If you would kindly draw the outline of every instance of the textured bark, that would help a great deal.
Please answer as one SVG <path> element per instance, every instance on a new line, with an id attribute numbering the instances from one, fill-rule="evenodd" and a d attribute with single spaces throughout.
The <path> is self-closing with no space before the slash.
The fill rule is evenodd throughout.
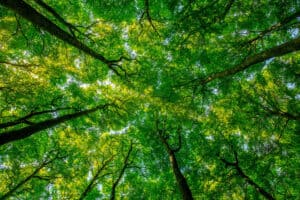
<path id="1" fill-rule="evenodd" d="M 193 200 L 192 192 L 191 191 L 189 187 L 186 179 L 182 173 L 181 174 L 180 168 L 177 161 L 176 157 L 175 152 L 179 151 L 179 149 L 173 150 L 168 143 L 166 138 L 163 137 L 161 133 L 159 133 L 159 137 L 165 148 L 168 153 L 170 162 L 173 172 L 174 175 L 176 179 L 177 184 L 179 188 L 183 200 Z"/>
<path id="2" fill-rule="evenodd" d="M 179 166 L 174 152 L 172 151 L 170 152 L 169 153 L 169 158 L 172 168 L 174 174 L 178 185 L 181 193 L 184 200 L 193 200 L 192 193 L 185 178 L 181 172 Z"/>
<path id="3" fill-rule="evenodd" d="M 117 73 L 116 69 L 114 68 L 114 64 L 122 59 L 123 58 L 121 58 L 117 60 L 109 60 L 107 59 L 102 55 L 96 52 L 78 40 L 69 33 L 63 30 L 47 18 L 37 11 L 31 6 L 22 0 L 0 0 L 0 4 L 12 10 L 21 16 L 28 20 L 42 29 L 48 32 L 54 36 L 64 41 L 89 55 L 98 60 L 106 64 L 112 70 Z"/>
<path id="4" fill-rule="evenodd" d="M 104 109 L 107 105 L 102 105 L 104 106 L 99 106 L 92 109 L 81 111 L 74 113 L 51 119 L 36 123 L 32 125 L 16 130 L 8 131 L 0 134 L 0 146 L 8 143 L 14 141 L 23 139 L 28 137 L 40 131 L 45 130 L 49 128 L 51 128 L 61 123 L 92 113 L 100 109 Z"/>
<path id="5" fill-rule="evenodd" d="M 241 63 L 230 69 L 225 70 L 220 72 L 214 73 L 203 79 L 198 79 L 199 83 L 202 85 L 204 85 L 216 79 L 227 77 L 231 75 L 233 75 L 246 69 L 250 67 L 255 64 L 259 63 L 271 58 L 276 57 L 282 56 L 289 53 L 300 50 L 300 38 L 297 38 L 283 44 L 264 51 L 260 53 L 248 57 Z"/>

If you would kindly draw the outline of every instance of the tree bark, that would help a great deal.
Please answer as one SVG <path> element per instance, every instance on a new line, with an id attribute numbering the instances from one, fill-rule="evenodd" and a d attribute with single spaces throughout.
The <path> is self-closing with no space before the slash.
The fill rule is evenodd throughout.
<path id="1" fill-rule="evenodd" d="M 276 57 L 282 56 L 289 53 L 300 50 L 300 37 L 275 47 L 269 49 L 257 54 L 248 57 L 241 63 L 237 65 L 230 69 L 225 70 L 220 72 L 214 73 L 210 75 L 203 79 L 196 79 L 198 80 L 200 85 L 204 85 L 215 80 L 216 79 L 227 77 L 231 75 L 233 75 L 246 69 L 253 65 L 264 61 L 271 58 Z"/>
<path id="2" fill-rule="evenodd" d="M 81 50 L 96 59 L 104 63 L 112 70 L 117 73 L 116 69 L 112 65 L 119 61 L 123 58 L 122 57 L 116 60 L 109 60 L 102 55 L 96 52 L 78 40 L 69 33 L 61 29 L 61 28 L 44 16 L 37 11 L 31 6 L 22 0 L 0 0 L 0 4 L 12 10 L 21 16 L 28 20 L 42 29 L 48 32 L 54 36 L 64 41 L 78 49 Z"/>
<path id="3" fill-rule="evenodd" d="M 0 146 L 8 143 L 14 141 L 23 139 L 28 137 L 40 131 L 45 130 L 49 128 L 51 128 L 61 123 L 92 113 L 100 109 L 103 109 L 109 105 L 103 105 L 91 109 L 85 110 L 55 118 L 36 123 L 32 125 L 16 130 L 8 131 L 0 134 Z"/>
<path id="4" fill-rule="evenodd" d="M 169 156 L 170 163 L 173 171 L 174 176 L 175 176 L 177 184 L 179 188 L 183 200 L 193 200 L 192 192 L 191 191 L 189 187 L 186 179 L 182 173 L 181 173 L 179 165 L 176 158 L 175 152 L 179 151 L 179 149 L 173 150 L 168 143 L 166 137 L 165 139 L 161 133 L 159 133 L 159 135 L 160 139 L 164 146 Z"/>
<path id="5" fill-rule="evenodd" d="M 181 193 L 184 200 L 193 200 L 192 193 L 190 189 L 186 180 L 186 179 L 181 172 L 176 158 L 175 153 L 171 151 L 170 153 L 169 151 L 169 158 L 172 168 L 174 174 L 178 185 Z"/>

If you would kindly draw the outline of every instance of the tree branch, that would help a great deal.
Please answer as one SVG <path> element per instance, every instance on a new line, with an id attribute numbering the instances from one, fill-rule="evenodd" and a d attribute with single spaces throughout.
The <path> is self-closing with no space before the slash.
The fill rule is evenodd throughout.
<path id="1" fill-rule="evenodd" d="M 261 39 L 266 35 L 270 33 L 275 30 L 277 30 L 283 27 L 290 22 L 300 16 L 300 10 L 285 18 L 281 21 L 272 26 L 267 29 L 262 31 L 255 37 L 249 40 L 242 43 L 241 46 L 250 45 L 257 41 L 257 40 Z"/>
<path id="2" fill-rule="evenodd" d="M 41 169 L 55 161 L 57 159 L 62 159 L 66 157 L 64 156 L 59 156 L 58 152 L 57 155 L 51 159 L 50 160 L 46 160 L 41 163 L 38 168 L 35 169 L 31 174 L 21 181 L 11 189 L 7 192 L 1 197 L 0 196 L 0 200 L 4 200 L 6 199 L 19 189 L 21 187 L 27 183 L 27 182 L 33 178 L 40 178 L 42 177 L 38 176 L 37 175 Z"/>
<path id="3" fill-rule="evenodd" d="M 50 119 L 40 122 L 34 124 L 17 130 L 8 131 L 0 134 L 0 146 L 8 143 L 14 141 L 23 139 L 28 137 L 40 131 L 45 130 L 49 128 L 51 128 L 59 124 L 79 117 L 84 116 L 97 111 L 100 109 L 104 109 L 110 105 L 108 104 L 103 104 L 105 105 L 98 106 L 94 108 L 77 112 L 75 113 L 69 114 L 59 117 Z"/>
<path id="4" fill-rule="evenodd" d="M 176 133 L 177 131 L 178 139 L 178 146 L 175 148 L 173 150 L 174 153 L 179 152 L 182 146 L 182 140 L 181 131 L 182 131 L 180 127 L 178 127 Z"/>
<path id="5" fill-rule="evenodd" d="M 69 110 L 73 108 L 57 108 L 59 109 L 52 110 L 48 110 L 33 112 L 33 111 L 28 114 L 25 116 L 10 122 L 2 123 L 0 125 L 0 129 L 2 128 L 6 128 L 23 123 L 30 124 L 30 123 L 35 124 L 27 120 L 35 116 L 41 115 L 44 114 L 58 112 L 56 111 Z"/>
<path id="6" fill-rule="evenodd" d="M 28 67 L 39 66 L 35 64 L 20 63 L 15 63 L 7 61 L 0 60 L 0 64 L 5 64 L 19 67 L 23 67 L 28 68 Z"/>
<path id="7" fill-rule="evenodd" d="M 110 200 L 115 200 L 116 187 L 117 187 L 119 183 L 130 163 L 129 161 L 130 155 L 133 149 L 133 144 L 131 141 L 129 149 L 125 157 L 123 164 L 123 166 L 117 178 L 114 182 L 112 186 Z"/>
<path id="8" fill-rule="evenodd" d="M 143 13 L 141 17 L 142 20 L 144 16 L 145 16 L 148 21 L 153 29 L 157 34 L 159 37 L 160 35 L 153 23 L 152 20 L 150 13 L 150 7 L 149 0 L 145 0 L 144 2 L 145 8 Z"/>
<path id="9" fill-rule="evenodd" d="M 65 20 L 50 6 L 47 4 L 42 0 L 35 0 L 35 2 L 43 8 L 47 10 L 50 13 L 61 23 L 66 26 L 74 38 L 75 36 L 76 38 L 74 31 L 78 32 L 80 34 L 82 33 L 76 28 L 78 27 L 76 27 Z"/>
<path id="10" fill-rule="evenodd" d="M 235 162 L 230 162 L 228 161 L 224 158 L 220 158 L 220 159 L 226 166 L 227 167 L 229 166 L 235 168 L 235 169 L 240 177 L 244 179 L 245 181 L 251 185 L 262 195 L 267 199 L 270 200 L 275 200 L 275 198 L 263 188 L 260 186 L 255 182 L 250 177 L 246 175 L 242 169 L 239 164 L 238 155 L 236 151 L 234 149 L 234 154 Z"/>
<path id="11" fill-rule="evenodd" d="M 116 69 L 112 67 L 114 66 L 113 65 L 118 63 L 118 62 L 123 59 L 110 60 L 106 58 L 102 55 L 98 53 L 74 37 L 69 33 L 63 30 L 58 26 L 37 11 L 31 6 L 22 0 L 13 0 L 15 1 L 7 0 L 0 0 L 0 4 L 12 10 L 18 14 L 31 22 L 35 25 L 51 34 L 52 35 L 60 39 L 78 49 L 107 65 L 109 69 L 110 69 L 116 73 Z M 121 75 L 118 72 L 117 75 Z"/>
<path id="12" fill-rule="evenodd" d="M 177 183 L 179 189 L 182 196 L 182 199 L 187 200 L 193 200 L 193 198 L 191 190 L 188 184 L 186 179 L 180 170 L 180 168 L 175 154 L 176 152 L 170 146 L 167 140 L 168 139 L 161 134 L 166 131 L 164 130 L 158 129 L 158 126 L 159 120 L 156 120 L 156 127 L 160 140 L 162 143 L 168 154 L 171 167 Z"/>
<path id="13" fill-rule="evenodd" d="M 214 73 L 210 75 L 203 79 L 198 78 L 192 81 L 198 83 L 196 84 L 204 85 L 217 79 L 224 78 L 229 76 L 234 75 L 250 67 L 255 64 L 259 63 L 271 58 L 276 57 L 282 56 L 289 53 L 300 50 L 300 39 L 299 37 L 290 41 L 275 47 L 269 49 L 257 54 L 248 57 L 241 63 L 229 69 L 219 72 Z"/>
<path id="14" fill-rule="evenodd" d="M 111 157 L 102 163 L 101 167 L 99 168 L 98 169 L 96 173 L 93 177 L 92 179 L 83 192 L 79 198 L 79 200 L 83 200 L 93 188 L 101 173 L 114 158 L 114 156 Z"/>

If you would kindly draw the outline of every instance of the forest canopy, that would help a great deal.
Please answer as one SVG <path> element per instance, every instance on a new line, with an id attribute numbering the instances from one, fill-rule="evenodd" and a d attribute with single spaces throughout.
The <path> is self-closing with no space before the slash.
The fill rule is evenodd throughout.
<path id="1" fill-rule="evenodd" d="M 91 0 L 0 0 L 0 199 L 166 199 L 272 199 L 300 199 L 300 37 L 300 0 L 105 0 L 101 1 Z"/>

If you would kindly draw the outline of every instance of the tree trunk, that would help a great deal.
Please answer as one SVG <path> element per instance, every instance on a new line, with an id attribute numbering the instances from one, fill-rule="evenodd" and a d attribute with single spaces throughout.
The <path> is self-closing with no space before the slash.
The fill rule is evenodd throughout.
<path id="1" fill-rule="evenodd" d="M 182 173 L 181 174 L 180 168 L 177 161 L 175 153 L 176 152 L 180 150 L 178 149 L 175 151 L 171 148 L 167 141 L 167 139 L 163 137 L 161 133 L 159 133 L 160 140 L 161 140 L 165 148 L 168 153 L 170 162 L 173 172 L 174 175 L 176 179 L 177 184 L 179 188 L 183 200 L 193 200 L 192 192 L 191 191 L 189 187 L 186 179 Z"/>
<path id="2" fill-rule="evenodd" d="M 102 55 L 96 52 L 78 40 L 70 34 L 62 29 L 51 21 L 41 14 L 28 4 L 22 0 L 0 0 L 0 4 L 12 10 L 21 16 L 28 20 L 42 29 L 48 32 L 54 36 L 64 41 L 78 49 L 81 50 L 96 59 L 108 65 L 108 66 L 111 70 L 115 71 L 115 69 L 110 65 L 113 63 L 119 61 L 117 60 L 109 60 L 107 59 Z"/>
<path id="3" fill-rule="evenodd" d="M 176 158 L 175 153 L 171 151 L 170 153 L 169 151 L 169 158 L 172 168 L 174 174 L 176 179 L 176 181 L 179 187 L 179 189 L 182 195 L 182 198 L 185 200 L 193 200 L 192 193 L 185 178 L 181 172 Z"/>
<path id="4" fill-rule="evenodd" d="M 75 113 L 69 114 L 59 117 L 40 122 L 34 124 L 17 130 L 8 131 L 0 134 L 0 146 L 8 143 L 14 141 L 23 139 L 28 137 L 43 130 L 54 127 L 54 126 L 67 121 L 73 119 L 92 113 L 100 109 L 104 109 L 107 105 L 102 105 L 104 106 L 99 106 L 95 108 L 77 112 Z"/>

